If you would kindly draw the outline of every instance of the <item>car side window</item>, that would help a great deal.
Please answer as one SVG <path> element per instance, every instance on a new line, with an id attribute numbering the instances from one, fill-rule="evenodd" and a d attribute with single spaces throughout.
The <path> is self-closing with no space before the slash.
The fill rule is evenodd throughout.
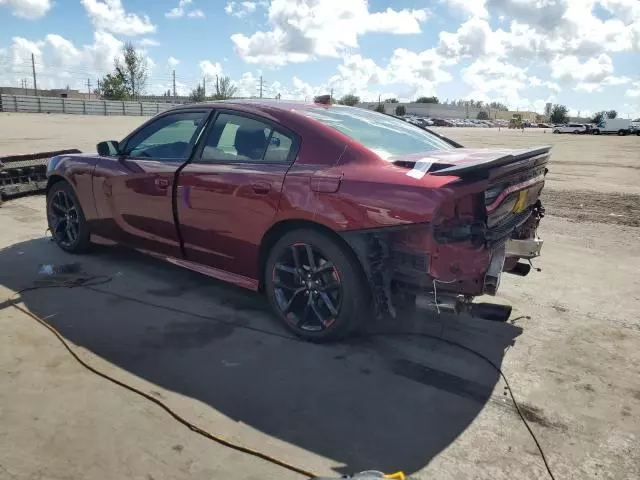
<path id="1" fill-rule="evenodd" d="M 272 134 L 263 159 L 267 162 L 287 162 L 293 146 L 293 142 L 292 138 L 278 131 L 274 130 Z"/>
<path id="2" fill-rule="evenodd" d="M 146 126 L 129 139 L 126 146 L 125 155 L 132 158 L 146 158 L 171 161 L 178 160 L 186 160 L 190 155 L 197 135 L 206 120 L 207 112 L 177 112 L 159 118 Z"/>
<path id="3" fill-rule="evenodd" d="M 293 139 L 287 135 L 274 129 L 266 123 L 244 116 L 221 112 L 210 130 L 204 143 L 199 163 L 219 163 L 243 161 L 248 162 L 287 162 L 293 145 Z"/>

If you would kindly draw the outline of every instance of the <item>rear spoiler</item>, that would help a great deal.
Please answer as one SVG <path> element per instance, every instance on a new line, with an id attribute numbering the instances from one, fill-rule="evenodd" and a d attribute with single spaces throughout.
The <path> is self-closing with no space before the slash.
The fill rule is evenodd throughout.
<path id="1" fill-rule="evenodd" d="M 487 171 L 491 169 L 500 167 L 523 160 L 531 159 L 537 157 L 547 157 L 552 147 L 548 145 L 531 148 L 516 155 L 499 155 L 494 158 L 480 162 L 455 165 L 429 172 L 430 175 L 437 176 L 458 176 L 463 177 Z"/>

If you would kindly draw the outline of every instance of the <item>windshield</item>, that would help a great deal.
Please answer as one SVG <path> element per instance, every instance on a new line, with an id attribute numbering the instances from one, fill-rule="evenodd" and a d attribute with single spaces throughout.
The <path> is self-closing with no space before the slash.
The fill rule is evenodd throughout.
<path id="1" fill-rule="evenodd" d="M 300 109 L 299 113 L 317 120 L 339 131 L 364 145 L 384 159 L 396 156 L 401 156 L 421 153 L 438 150 L 447 150 L 455 148 L 450 145 L 416 126 L 390 116 L 359 108 L 334 105 L 327 109 L 312 107 Z"/>

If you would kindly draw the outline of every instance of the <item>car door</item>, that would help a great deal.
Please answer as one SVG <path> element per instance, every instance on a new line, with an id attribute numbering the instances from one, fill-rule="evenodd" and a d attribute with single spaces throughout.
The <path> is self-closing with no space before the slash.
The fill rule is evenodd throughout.
<path id="1" fill-rule="evenodd" d="M 210 110 L 185 109 L 181 111 L 172 111 L 154 119 L 136 131 L 121 143 L 121 155 L 110 157 L 101 157 L 94 174 L 94 194 L 99 220 L 92 232 L 131 246 L 169 256 L 181 257 L 181 250 L 172 205 L 172 191 L 176 172 L 190 157 L 199 134 L 203 129 Z"/>
<path id="2" fill-rule="evenodd" d="M 282 126 L 263 118 L 228 110 L 220 110 L 205 132 L 192 161 L 180 172 L 177 203 L 178 220 L 187 259 L 217 269 L 220 278 L 230 279 L 222 271 L 235 275 L 235 283 L 242 283 L 244 279 L 257 279 L 257 272 L 259 244 L 264 234 L 272 224 L 278 209 L 284 178 L 298 151 L 299 140 L 295 134 Z M 256 286 L 250 280 L 248 286 Z"/>

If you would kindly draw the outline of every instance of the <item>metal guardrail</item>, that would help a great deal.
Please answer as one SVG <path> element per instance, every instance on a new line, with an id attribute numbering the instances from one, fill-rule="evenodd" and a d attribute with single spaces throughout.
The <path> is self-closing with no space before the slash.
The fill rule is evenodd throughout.
<path id="1" fill-rule="evenodd" d="M 7 112 L 40 113 L 58 113 L 92 115 L 108 115 L 151 116 L 173 107 L 178 104 L 123 101 L 99 100 L 90 100 L 55 97 L 42 97 L 19 95 L 13 95 L 1 94 L 0 99 L 0 111 Z"/>

